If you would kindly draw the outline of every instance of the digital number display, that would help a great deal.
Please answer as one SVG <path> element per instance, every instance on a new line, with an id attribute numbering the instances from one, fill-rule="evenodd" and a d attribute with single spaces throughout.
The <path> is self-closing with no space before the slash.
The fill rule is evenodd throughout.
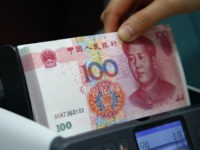
<path id="1" fill-rule="evenodd" d="M 182 124 L 183 123 L 179 120 L 177 121 L 175 121 L 156 126 L 146 129 L 138 131 L 135 132 L 135 135 L 139 150 L 188 150 L 190 149 L 186 137 Z"/>

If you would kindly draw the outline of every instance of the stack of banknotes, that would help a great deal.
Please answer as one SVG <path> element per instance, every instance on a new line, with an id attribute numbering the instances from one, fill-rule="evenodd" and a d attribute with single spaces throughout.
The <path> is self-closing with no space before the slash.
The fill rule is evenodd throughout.
<path id="1" fill-rule="evenodd" d="M 121 42 L 116 32 L 110 33 L 78 37 L 59 40 L 37 43 L 23 45 L 17 46 L 23 67 L 35 120 L 39 123 L 51 129 L 64 137 L 68 137 L 74 135 L 128 121 L 184 107 L 189 106 L 190 102 L 186 86 L 186 82 L 182 66 L 171 30 L 167 24 L 154 27 L 143 35 L 132 42 L 128 43 Z"/>

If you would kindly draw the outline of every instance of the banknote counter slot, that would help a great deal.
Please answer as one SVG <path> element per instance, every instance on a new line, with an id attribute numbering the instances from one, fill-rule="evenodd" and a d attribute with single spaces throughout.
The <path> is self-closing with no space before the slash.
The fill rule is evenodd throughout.
<path id="1" fill-rule="evenodd" d="M 136 120 L 140 121 L 144 121 L 150 119 L 150 117 L 148 116 L 147 117 L 143 117 Z"/>

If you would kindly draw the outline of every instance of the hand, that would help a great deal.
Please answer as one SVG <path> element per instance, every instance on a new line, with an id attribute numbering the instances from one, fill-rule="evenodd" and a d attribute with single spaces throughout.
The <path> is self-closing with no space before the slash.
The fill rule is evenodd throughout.
<path id="1" fill-rule="evenodd" d="M 111 0 L 109 4 L 102 14 L 101 19 L 104 24 L 104 28 L 105 32 L 113 32 L 118 30 L 118 32 L 119 36 L 122 41 L 129 42 L 133 40 L 148 30 L 154 25 L 162 19 L 166 18 L 170 16 L 182 13 L 187 13 L 196 10 L 200 9 L 200 0 Z M 127 20 L 127 16 L 131 11 L 134 12 Z"/>

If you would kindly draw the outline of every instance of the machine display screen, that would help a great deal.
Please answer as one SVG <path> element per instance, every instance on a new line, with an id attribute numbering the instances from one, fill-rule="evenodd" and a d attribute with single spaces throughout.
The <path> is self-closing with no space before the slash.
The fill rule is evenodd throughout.
<path id="1" fill-rule="evenodd" d="M 136 131 L 135 134 L 136 139 L 139 149 L 140 150 L 188 150 L 190 149 L 188 143 L 184 129 L 181 121 L 179 120 L 168 123 L 166 123 L 156 126 L 141 130 Z"/>

